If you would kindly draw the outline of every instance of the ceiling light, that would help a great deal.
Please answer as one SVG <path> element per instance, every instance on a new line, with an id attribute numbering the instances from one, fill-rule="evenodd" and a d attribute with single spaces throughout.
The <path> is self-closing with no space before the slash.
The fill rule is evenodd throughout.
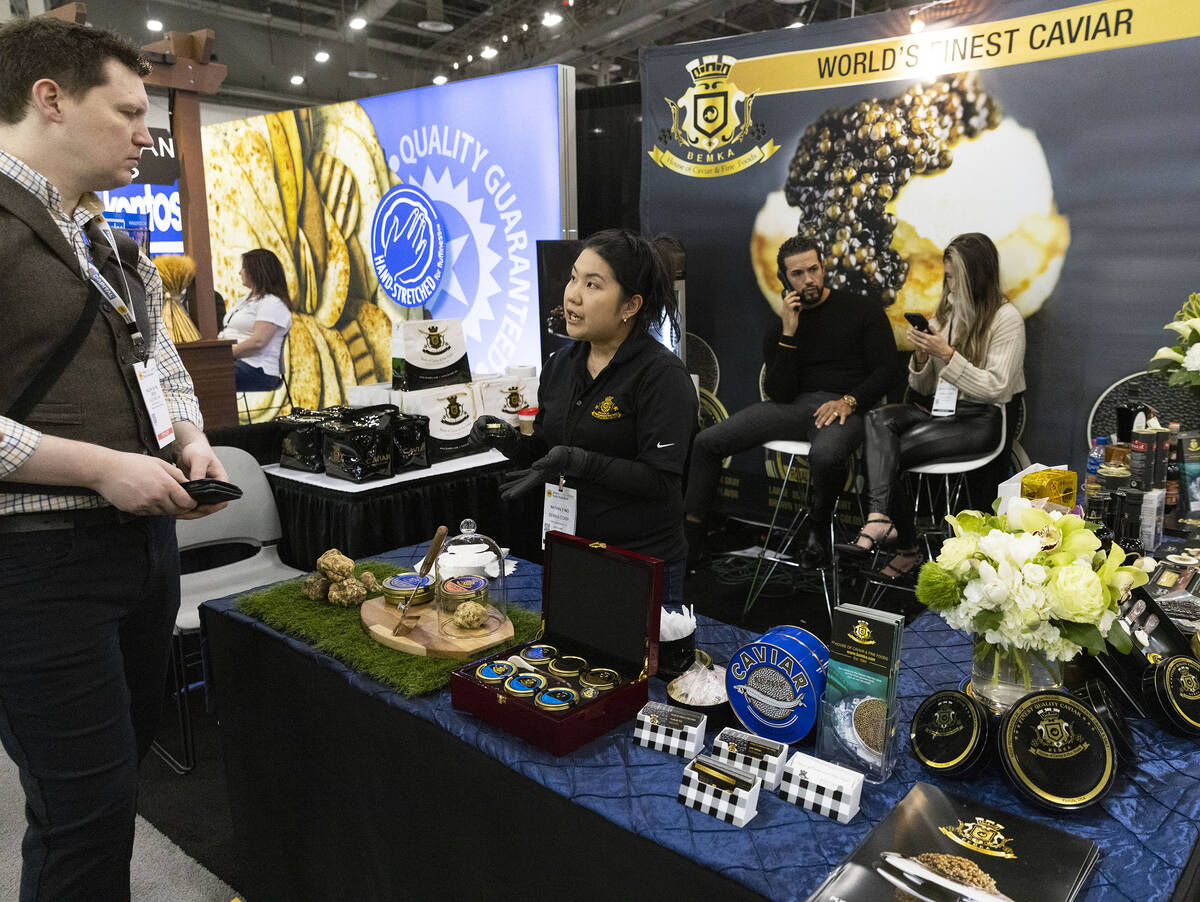
<path id="1" fill-rule="evenodd" d="M 361 16 L 355 16 L 348 21 L 348 27 L 353 30 L 361 30 L 365 28 L 367 24 L 367 20 Z"/>
<path id="2" fill-rule="evenodd" d="M 330 53 L 324 49 L 320 49 L 314 53 L 314 60 L 319 63 L 326 63 L 330 58 Z"/>
<path id="3" fill-rule="evenodd" d="M 290 83 L 294 86 L 299 86 L 304 84 L 305 80 L 304 76 L 300 74 L 293 74 L 290 79 Z"/>
<path id="4" fill-rule="evenodd" d="M 523 32 L 527 32 L 529 29 L 528 23 L 522 23 L 521 27 Z"/>
<path id="5" fill-rule="evenodd" d="M 562 22 L 562 16 L 556 12 L 546 11 L 541 21 L 541 24 L 546 27 L 552 27 L 556 26 Z"/>
<path id="6" fill-rule="evenodd" d="M 433 77 L 432 82 L 435 85 L 444 85 L 448 80 L 447 76 L 443 74 L 438 74 Z"/>
<path id="7" fill-rule="evenodd" d="M 488 60 L 492 59 L 498 55 L 498 51 L 489 45 L 485 45 L 481 50 L 480 55 L 482 59 Z"/>
<path id="8" fill-rule="evenodd" d="M 423 30 L 436 33 L 444 33 L 452 31 L 454 27 L 450 22 L 446 21 L 442 0 L 426 0 L 425 9 L 426 13 L 424 18 L 417 23 L 417 27 Z"/>
<path id="9" fill-rule="evenodd" d="M 375 79 L 379 76 L 377 73 L 371 70 L 361 69 L 347 71 L 348 76 L 356 79 L 369 80 Z"/>
<path id="10" fill-rule="evenodd" d="M 798 20 L 784 27 L 790 29 L 796 29 L 804 27 L 806 23 L 802 21 Z"/>
<path id="11" fill-rule="evenodd" d="M 151 18 L 146 21 L 146 29 L 152 32 L 161 32 L 164 26 L 161 20 Z"/>
<path id="12" fill-rule="evenodd" d="M 507 43 L 509 41 L 509 37 L 507 34 L 503 34 L 501 39 L 503 43 Z"/>
<path id="13" fill-rule="evenodd" d="M 466 62 L 469 63 L 473 62 L 474 58 L 472 54 L 467 54 L 466 58 Z"/>
<path id="14" fill-rule="evenodd" d="M 922 19 L 914 17 L 910 27 L 911 33 L 917 34 L 924 30 L 925 24 Z"/>
<path id="15" fill-rule="evenodd" d="M 452 64 L 453 69 L 456 71 L 460 68 L 460 64 L 456 61 Z"/>

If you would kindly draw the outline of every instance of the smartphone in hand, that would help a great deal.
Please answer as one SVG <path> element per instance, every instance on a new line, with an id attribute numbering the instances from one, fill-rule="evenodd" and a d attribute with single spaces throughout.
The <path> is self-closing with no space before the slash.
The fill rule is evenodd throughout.
<path id="1" fill-rule="evenodd" d="M 183 487 L 199 505 L 213 504 L 235 500 L 241 497 L 243 493 L 239 487 L 230 483 L 210 478 L 205 478 L 181 483 Z"/>
<path id="2" fill-rule="evenodd" d="M 912 326 L 915 329 L 922 332 L 932 334 L 932 330 L 926 317 L 922 313 L 904 312 L 904 317 Z"/>

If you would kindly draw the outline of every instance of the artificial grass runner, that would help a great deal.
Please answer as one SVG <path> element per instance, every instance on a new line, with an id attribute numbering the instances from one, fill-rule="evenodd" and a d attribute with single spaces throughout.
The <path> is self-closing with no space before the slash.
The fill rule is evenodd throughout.
<path id="1" fill-rule="evenodd" d="M 407 655 L 372 640 L 362 625 L 358 606 L 344 607 L 307 598 L 302 594 L 303 577 L 239 596 L 235 604 L 237 610 L 291 636 L 304 640 L 318 650 L 410 697 L 438 690 L 448 684 L 450 673 L 463 661 Z M 507 611 L 515 630 L 514 644 L 533 640 L 540 623 L 540 614 L 511 603 Z M 363 561 L 355 563 L 355 576 L 369 570 L 382 582 L 385 578 L 410 569 L 379 561 Z"/>

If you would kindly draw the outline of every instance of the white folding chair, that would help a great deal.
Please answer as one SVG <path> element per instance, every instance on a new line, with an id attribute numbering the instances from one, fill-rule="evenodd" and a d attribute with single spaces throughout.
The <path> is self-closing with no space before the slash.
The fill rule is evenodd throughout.
<path id="1" fill-rule="evenodd" d="M 156 741 L 152 749 L 178 774 L 188 773 L 195 765 L 195 748 L 188 697 L 191 687 L 187 669 L 198 660 L 198 654 L 185 655 L 184 637 L 200 630 L 199 607 L 204 601 L 238 593 L 305 574 L 283 563 L 278 557 L 278 543 L 283 534 L 272 491 L 260 465 L 246 450 L 220 445 L 213 449 L 227 472 L 229 480 L 243 490 L 243 497 L 232 502 L 223 510 L 204 518 L 177 521 L 176 528 L 180 551 L 222 545 L 248 545 L 255 549 L 253 554 L 245 559 L 183 575 L 181 579 L 181 602 L 174 630 L 171 662 L 182 750 L 178 757 Z"/>

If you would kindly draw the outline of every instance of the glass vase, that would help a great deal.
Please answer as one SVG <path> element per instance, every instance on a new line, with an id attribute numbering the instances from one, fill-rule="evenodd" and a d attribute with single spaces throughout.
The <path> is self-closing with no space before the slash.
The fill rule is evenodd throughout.
<path id="1" fill-rule="evenodd" d="M 1042 652 L 995 645 L 987 642 L 979 635 L 975 634 L 971 688 L 973 694 L 995 714 L 1002 714 L 1023 696 L 1034 691 L 1062 688 L 1063 662 L 1047 659 Z"/>

